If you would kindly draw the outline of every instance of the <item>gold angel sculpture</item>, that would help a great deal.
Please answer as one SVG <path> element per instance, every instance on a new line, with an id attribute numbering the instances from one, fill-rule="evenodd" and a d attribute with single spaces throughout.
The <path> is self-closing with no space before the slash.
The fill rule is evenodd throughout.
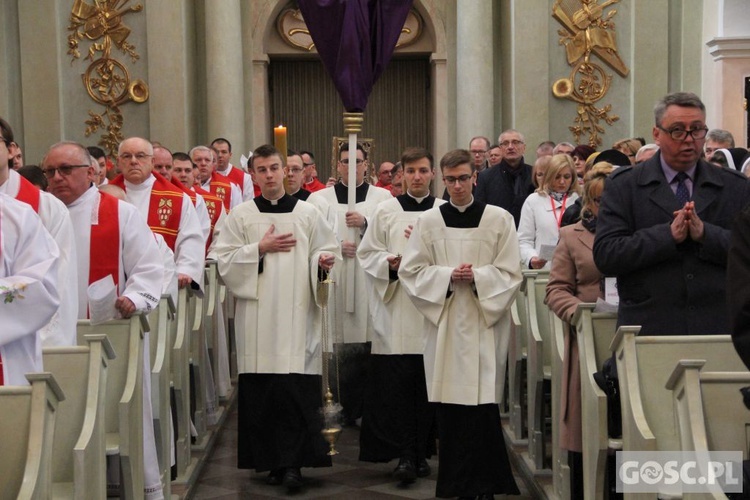
<path id="1" fill-rule="evenodd" d="M 620 0 L 605 0 L 601 5 L 595 0 L 556 0 L 552 9 L 553 17 L 565 27 L 557 32 L 561 37 L 559 43 L 565 47 L 568 64 L 573 66 L 570 76 L 556 81 L 553 86 L 553 92 L 556 97 L 568 99 L 578 103 L 574 125 L 569 128 L 578 144 L 583 135 L 589 135 L 588 144 L 595 147 L 602 143 L 600 135 L 606 132 L 600 121 L 610 125 L 620 118 L 616 115 L 610 115 L 611 105 L 607 105 L 600 108 L 594 104 L 605 96 L 611 84 L 612 76 L 607 74 L 602 66 L 592 61 L 591 54 L 595 55 L 622 77 L 627 77 L 629 70 L 617 51 L 614 17 L 617 12 L 614 8 L 605 14 L 605 10 Z"/>

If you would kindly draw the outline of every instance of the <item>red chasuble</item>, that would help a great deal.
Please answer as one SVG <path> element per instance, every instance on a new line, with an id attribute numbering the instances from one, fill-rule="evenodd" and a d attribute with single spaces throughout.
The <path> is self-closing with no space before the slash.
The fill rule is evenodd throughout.
<path id="1" fill-rule="evenodd" d="M 16 195 L 16 199 L 30 205 L 36 213 L 39 213 L 40 197 L 40 190 L 33 184 L 23 177 L 20 177 L 20 184 L 18 194 Z"/>
<path id="2" fill-rule="evenodd" d="M 222 200 L 225 210 L 229 212 L 231 197 L 231 183 L 229 178 L 212 171 L 210 183 L 210 193 Z"/>
<path id="3" fill-rule="evenodd" d="M 183 192 L 168 180 L 157 172 L 153 170 L 152 174 L 155 180 L 151 191 L 147 222 L 152 232 L 161 234 L 171 250 L 175 251 L 177 236 L 181 217 L 183 198 Z M 122 173 L 110 182 L 127 191 Z"/>
<path id="4" fill-rule="evenodd" d="M 244 187 L 245 177 L 244 172 L 240 169 L 233 167 L 229 167 L 229 174 L 225 176 L 233 183 L 238 185 L 244 194 Z"/>
<path id="5" fill-rule="evenodd" d="M 91 284 L 111 274 L 116 288 L 118 288 L 119 276 L 120 241 L 118 199 L 106 193 L 99 192 L 100 199 L 98 210 L 98 219 L 97 224 L 91 224 L 90 249 L 90 266 L 88 283 Z"/>

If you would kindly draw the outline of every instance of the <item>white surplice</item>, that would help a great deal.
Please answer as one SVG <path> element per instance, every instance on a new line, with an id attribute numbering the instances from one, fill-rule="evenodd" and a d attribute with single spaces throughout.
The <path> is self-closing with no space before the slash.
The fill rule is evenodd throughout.
<path id="1" fill-rule="evenodd" d="M 57 283 L 59 254 L 58 246 L 42 225 L 41 220 L 31 207 L 4 194 L 0 194 L 0 258 L 2 262 L 0 269 L 0 351 L 5 385 L 28 385 L 25 373 L 43 371 L 41 344 L 38 330 L 49 322 L 59 305 L 59 283 Z"/>
<path id="2" fill-rule="evenodd" d="M 174 250 L 177 273 L 187 275 L 202 288 L 205 262 L 205 242 L 196 211 L 188 195 L 183 193 L 183 199 L 179 226 Z M 137 208 L 144 221 L 148 221 L 149 207 L 151 200 L 151 191 L 156 178 L 152 175 L 142 183 L 137 185 L 125 180 L 126 192 L 126 200 Z"/>
<path id="3" fill-rule="evenodd" d="M 334 268 L 332 278 L 336 282 L 335 307 L 343 336 L 343 343 L 364 343 L 373 339 L 372 323 L 369 316 L 369 294 L 364 271 L 355 257 L 354 260 L 354 288 L 353 292 L 348 289 L 349 283 L 347 257 L 342 264 Z M 346 226 L 346 215 L 348 208 L 347 203 L 339 203 L 336 194 L 334 187 L 328 187 L 310 195 L 307 202 L 314 205 L 319 209 L 335 232 L 339 242 L 344 241 L 352 241 L 351 229 Z M 364 216 L 368 220 L 379 203 L 393 198 L 390 191 L 370 185 L 364 201 L 355 204 L 355 210 Z M 347 312 L 346 305 L 346 296 L 354 293 L 354 312 Z M 360 229 L 355 229 L 354 243 L 359 246 L 361 239 Z"/>
<path id="4" fill-rule="evenodd" d="M 358 259 L 372 290 L 370 308 L 373 324 L 372 354 L 423 354 L 425 340 L 424 333 L 424 318 L 415 307 L 398 279 L 391 281 L 388 257 L 403 254 L 408 240 L 404 234 L 407 227 L 414 224 L 423 211 L 405 211 L 396 197 L 379 204 L 372 216 L 367 230 L 358 249 Z M 441 205 L 445 200 L 435 199 L 425 209 Z"/>
<path id="5" fill-rule="evenodd" d="M 457 228 L 447 226 L 440 208 L 429 210 L 419 217 L 404 252 L 399 272 L 400 280 L 417 308 L 426 317 L 425 330 L 427 339 L 424 356 L 429 401 L 465 405 L 477 405 L 501 402 L 510 330 L 510 307 L 521 282 L 518 242 L 513 218 L 507 211 L 487 204 L 477 227 Z M 463 262 L 473 265 L 474 283 L 451 283 L 452 270 Z"/>
<path id="6" fill-rule="evenodd" d="M 160 253 L 155 240 L 144 220 L 135 208 L 127 203 L 118 200 L 120 239 L 119 278 L 118 295 L 125 296 L 131 300 L 139 311 L 149 312 L 157 306 L 161 296 L 164 271 Z M 96 187 L 91 186 L 86 192 L 68 206 L 77 244 L 78 268 L 78 293 L 79 297 L 78 318 L 83 319 L 87 318 L 91 238 L 91 226 L 98 222 L 98 210 L 100 194 Z"/>
<path id="7" fill-rule="evenodd" d="M 76 345 L 76 327 L 78 308 L 75 278 L 77 271 L 76 247 L 73 237 L 72 224 L 67 210 L 64 204 L 54 196 L 46 192 L 40 192 L 39 209 L 38 214 L 44 226 L 56 242 L 60 253 L 57 283 L 66 283 L 66 293 L 60 295 L 60 305 L 58 310 L 49 322 L 39 330 L 43 346 L 57 346 Z M 13 198 L 17 197 L 20 187 L 20 176 L 15 170 L 9 170 L 7 181 L 0 186 L 0 191 Z"/>
<path id="8" fill-rule="evenodd" d="M 262 213 L 254 201 L 243 204 L 230 212 L 215 246 L 219 272 L 226 285 L 237 299 L 235 318 L 237 337 L 237 360 L 239 373 L 321 374 L 321 314 L 316 302 L 319 256 L 324 252 L 336 255 L 340 266 L 340 252 L 335 236 L 316 208 L 299 200 L 290 213 Z M 296 243 L 290 252 L 267 253 L 262 259 L 263 270 L 259 273 L 260 257 L 258 244 L 272 223 L 276 234 L 293 233 Z"/>

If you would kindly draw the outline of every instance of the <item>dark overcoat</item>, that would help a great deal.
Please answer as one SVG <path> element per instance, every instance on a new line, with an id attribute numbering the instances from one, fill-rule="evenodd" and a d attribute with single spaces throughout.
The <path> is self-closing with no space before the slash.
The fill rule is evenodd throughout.
<path id="1" fill-rule="evenodd" d="M 728 334 L 726 295 L 726 269 L 731 223 L 750 200 L 750 182 L 737 171 L 716 167 L 701 160 L 696 167 L 692 196 L 697 214 L 704 223 L 705 233 L 702 242 L 689 239 L 677 245 L 672 237 L 670 226 L 676 210 L 681 209 L 661 167 L 658 153 L 649 160 L 633 167 L 620 168 L 606 181 L 599 213 L 594 249 L 594 263 L 603 274 L 617 277 L 619 297 L 618 325 L 642 325 L 640 335 Z"/>

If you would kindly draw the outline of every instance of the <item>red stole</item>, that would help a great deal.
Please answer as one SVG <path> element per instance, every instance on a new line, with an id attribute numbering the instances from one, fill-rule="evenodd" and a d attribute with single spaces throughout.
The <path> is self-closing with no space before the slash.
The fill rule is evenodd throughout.
<path id="1" fill-rule="evenodd" d="M 196 206 L 197 200 L 194 192 L 188 188 L 175 177 L 172 177 L 170 180 L 171 183 L 186 194 L 191 200 L 193 206 Z"/>
<path id="2" fill-rule="evenodd" d="M 254 191 L 254 197 L 256 198 L 262 195 L 261 190 L 261 189 L 259 185 L 257 183 L 253 183 Z"/>
<path id="3" fill-rule="evenodd" d="M 219 174 L 214 171 L 211 176 L 209 189 L 210 193 L 222 200 L 225 210 L 229 212 L 232 192 L 231 189 L 231 183 L 228 177 Z"/>
<path id="4" fill-rule="evenodd" d="M 175 251 L 177 235 L 181 218 L 183 198 L 183 192 L 168 180 L 157 172 L 152 171 L 155 181 L 152 187 L 148 211 L 147 224 L 154 233 L 161 234 L 171 250 Z M 111 183 L 126 190 L 124 178 L 120 173 Z"/>
<path id="5" fill-rule="evenodd" d="M 106 193 L 99 192 L 98 223 L 91 225 L 89 258 L 90 266 L 88 283 L 91 284 L 111 274 L 115 286 L 119 291 L 119 276 L 120 242 L 118 199 Z"/>
<path id="6" fill-rule="evenodd" d="M 30 205 L 36 213 L 39 213 L 40 197 L 40 190 L 33 184 L 23 177 L 19 176 L 20 184 L 18 194 L 16 195 L 16 199 Z"/>

